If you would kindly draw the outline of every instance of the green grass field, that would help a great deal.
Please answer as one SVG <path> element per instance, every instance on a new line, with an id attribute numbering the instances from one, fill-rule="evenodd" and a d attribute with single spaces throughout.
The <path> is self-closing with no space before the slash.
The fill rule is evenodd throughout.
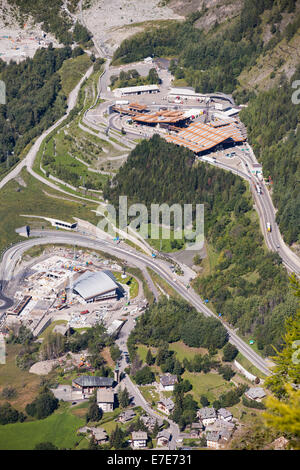
<path id="1" fill-rule="evenodd" d="M 205 395 L 208 399 L 211 402 L 218 398 L 222 394 L 231 389 L 231 385 L 222 378 L 222 376 L 216 373 L 206 373 L 208 374 L 200 373 L 192 373 L 185 371 L 182 377 L 185 379 L 189 380 L 193 387 L 190 393 L 191 393 L 196 401 L 200 404 L 200 399 L 201 395 Z"/>
<path id="2" fill-rule="evenodd" d="M 23 169 L 21 175 L 27 187 L 22 186 L 14 180 L 10 181 L 1 191 L 0 216 L 1 223 L 0 228 L 0 252 L 11 243 L 15 243 L 24 239 L 15 232 L 16 228 L 29 224 L 32 228 L 41 229 L 46 226 L 46 222 L 42 219 L 38 219 L 21 217 L 21 214 L 40 216 L 53 217 L 70 222 L 74 221 L 73 216 L 83 219 L 95 224 L 99 221 L 98 217 L 90 210 L 97 208 L 96 204 L 81 201 L 77 201 L 64 198 L 64 195 L 53 190 L 32 177 Z M 52 195 L 57 197 L 50 197 L 45 194 L 44 191 Z"/>
<path id="3" fill-rule="evenodd" d="M 195 348 L 187 346 L 181 341 L 177 341 L 179 342 L 172 343 L 169 345 L 169 349 L 175 352 L 176 354 L 177 359 L 182 362 L 184 358 L 191 360 L 196 354 L 200 354 L 203 355 L 208 353 L 208 350 L 204 348 Z"/>
<path id="4" fill-rule="evenodd" d="M 62 66 L 58 72 L 61 78 L 62 82 L 62 90 L 67 97 L 69 94 L 84 75 L 85 73 L 92 64 L 89 54 L 84 54 L 75 58 L 71 58 L 65 61 Z"/>
<path id="5" fill-rule="evenodd" d="M 59 448 L 73 449 L 76 443 L 82 439 L 76 435 L 76 430 L 85 424 L 85 421 L 71 413 L 67 406 L 63 406 L 50 416 L 42 420 L 28 422 L 9 424 L 0 426 L 0 450 L 29 450 L 34 449 L 35 445 L 41 442 L 51 442 Z"/>
<path id="6" fill-rule="evenodd" d="M 121 273 L 116 271 L 113 271 L 113 273 L 118 283 L 127 285 L 128 287 L 129 285 L 130 299 L 135 299 L 133 298 L 137 297 L 139 289 L 139 285 L 136 279 L 132 276 L 127 276 L 127 277 L 123 279 L 121 276 Z"/>

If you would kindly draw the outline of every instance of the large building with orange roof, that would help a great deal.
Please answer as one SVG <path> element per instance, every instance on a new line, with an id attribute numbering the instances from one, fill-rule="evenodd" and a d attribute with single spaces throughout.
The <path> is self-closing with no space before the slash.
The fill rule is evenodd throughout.
<path id="1" fill-rule="evenodd" d="M 200 122 L 194 122 L 184 129 L 180 131 L 175 135 L 166 135 L 165 139 L 169 142 L 173 143 L 177 145 L 186 147 L 196 153 L 205 152 L 222 143 L 238 143 L 246 141 L 246 137 L 234 123 L 229 123 L 219 127 L 215 127 L 211 125 Z"/>

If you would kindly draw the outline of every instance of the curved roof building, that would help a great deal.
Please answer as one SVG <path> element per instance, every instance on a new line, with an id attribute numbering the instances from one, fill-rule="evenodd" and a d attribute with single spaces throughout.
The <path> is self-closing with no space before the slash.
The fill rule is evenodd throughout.
<path id="1" fill-rule="evenodd" d="M 87 271 L 81 275 L 76 280 L 73 285 L 73 291 L 77 294 L 81 296 L 84 300 L 89 301 L 97 300 L 116 297 L 117 293 L 118 285 L 113 275 L 110 271 L 104 270 L 106 271 L 95 272 Z"/>

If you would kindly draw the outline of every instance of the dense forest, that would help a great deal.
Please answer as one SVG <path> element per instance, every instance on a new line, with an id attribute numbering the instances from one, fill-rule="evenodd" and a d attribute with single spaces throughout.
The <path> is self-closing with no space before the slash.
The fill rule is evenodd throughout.
<path id="1" fill-rule="evenodd" d="M 186 149 L 167 143 L 157 135 L 148 141 L 142 141 L 132 152 L 113 180 L 111 186 L 106 185 L 104 197 L 108 199 L 117 207 L 119 195 L 128 195 L 129 203 L 142 202 L 149 207 L 151 203 L 168 204 L 203 203 L 205 208 L 204 217 L 205 236 L 208 243 L 216 252 L 215 266 L 207 276 L 198 276 L 193 285 L 202 297 L 209 299 L 216 313 L 220 313 L 243 334 L 255 336 L 259 348 L 267 354 L 272 354 L 273 350 L 271 344 L 279 348 L 283 323 L 285 317 L 294 313 L 296 308 L 295 298 L 290 294 L 285 294 L 288 290 L 288 278 L 277 253 L 268 253 L 265 248 L 257 219 L 252 208 L 252 202 L 247 193 L 244 182 L 238 177 L 230 173 L 201 163 L 195 166 L 193 153 Z"/>
<path id="2" fill-rule="evenodd" d="M 6 83 L 6 105 L 0 105 L 0 172 L 13 165 L 18 159 L 18 155 L 33 138 L 41 134 L 44 129 L 48 128 L 60 117 L 64 114 L 67 106 L 66 97 L 61 91 L 61 79 L 57 72 L 65 60 L 72 56 L 72 51 L 70 47 L 55 49 L 50 45 L 47 49 L 43 48 L 37 51 L 32 59 L 28 58 L 24 61 L 18 64 L 14 62 L 7 64 L 0 60 L 0 79 Z"/>
<path id="3" fill-rule="evenodd" d="M 149 141 L 143 140 L 132 151 L 128 159 L 114 178 L 110 187 L 109 182 L 104 191 L 104 197 L 108 199 L 117 207 L 120 195 L 126 195 L 131 203 L 145 203 L 150 210 L 150 204 L 193 204 L 202 203 L 205 207 L 205 227 L 208 231 L 216 222 L 219 215 L 241 207 L 247 207 L 248 203 L 245 196 L 246 188 L 242 180 L 231 173 L 225 173 L 221 170 L 204 164 L 194 167 L 195 155 L 189 150 L 169 143 L 155 134 Z"/>
<path id="4" fill-rule="evenodd" d="M 297 0 L 279 0 L 275 2 L 271 0 L 244 0 L 243 8 L 239 17 L 230 23 L 227 28 L 218 30 L 218 24 L 208 33 L 196 28 L 195 23 L 206 10 L 191 13 L 183 23 L 173 22 L 168 25 L 139 33 L 124 41 L 115 52 L 112 62 L 130 63 L 148 56 L 158 56 L 176 57 L 176 61 L 172 61 L 172 71 L 177 79 L 184 79 L 188 85 L 195 87 L 196 91 L 206 93 L 218 91 L 228 93 L 232 93 L 236 88 L 241 71 L 247 66 L 253 65 L 260 54 L 275 46 L 284 36 L 290 40 L 296 32 L 295 27 L 287 26 L 282 33 L 276 28 L 276 24 L 281 21 L 283 12 L 294 12 Z M 268 21 L 271 26 L 272 39 L 264 45 L 261 35 L 261 16 L 266 10 L 270 10 Z M 239 98 L 247 99 L 247 93 Z"/>
<path id="5" fill-rule="evenodd" d="M 138 320 L 135 328 L 130 335 L 128 346 L 140 343 L 150 346 L 159 346 L 165 343 L 170 343 L 182 340 L 187 345 L 193 347 L 202 347 L 213 350 L 221 348 L 224 346 L 228 339 L 226 330 L 218 320 L 213 318 L 206 318 L 193 307 L 183 300 L 179 300 L 163 298 L 158 302 L 149 307 L 143 315 Z"/>
<path id="6" fill-rule="evenodd" d="M 283 77 L 280 84 L 269 91 L 261 92 L 249 102 L 249 106 L 241 112 L 240 117 L 247 127 L 250 142 L 259 161 L 263 164 L 264 174 L 268 179 L 269 175 L 273 182 L 273 202 L 278 209 L 277 216 L 277 221 L 287 243 L 300 242 L 300 161 L 299 104 L 292 104 L 292 93 L 296 90 L 292 88 L 292 82 L 300 78 L 300 65 L 290 81 Z"/>
<path id="7" fill-rule="evenodd" d="M 111 83 L 111 88 L 120 88 L 124 87 L 137 86 L 151 84 L 157 84 L 162 83 L 155 68 L 151 68 L 147 76 L 141 76 L 138 71 L 134 69 L 126 71 L 121 71 L 119 75 L 113 75 L 110 77 Z"/>

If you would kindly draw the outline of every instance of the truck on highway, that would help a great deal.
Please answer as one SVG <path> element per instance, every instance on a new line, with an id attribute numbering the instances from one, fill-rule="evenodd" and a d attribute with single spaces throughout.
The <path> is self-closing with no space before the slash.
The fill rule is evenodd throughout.
<path id="1" fill-rule="evenodd" d="M 268 221 L 266 224 L 267 231 L 270 232 L 271 232 L 271 225 Z"/>
<path id="2" fill-rule="evenodd" d="M 257 183 L 256 185 L 256 189 L 258 194 L 262 194 L 262 192 L 260 187 Z"/>

